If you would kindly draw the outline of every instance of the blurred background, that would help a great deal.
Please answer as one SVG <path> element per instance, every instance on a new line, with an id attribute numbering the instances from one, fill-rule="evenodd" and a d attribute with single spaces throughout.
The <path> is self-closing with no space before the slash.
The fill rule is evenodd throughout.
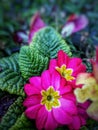
<path id="1" fill-rule="evenodd" d="M 0 3 L 0 57 L 2 57 L 10 55 L 15 52 L 19 51 L 20 47 L 23 45 L 28 44 L 27 37 L 30 27 L 30 21 L 33 15 L 37 12 L 39 12 L 41 16 L 41 17 L 46 24 L 53 27 L 58 31 L 59 31 L 60 33 L 61 29 L 65 23 L 67 18 L 72 14 L 83 14 L 88 17 L 89 22 L 88 26 L 85 29 L 74 34 L 68 39 L 68 41 L 76 46 L 76 49 L 79 45 L 79 48 L 78 49 L 82 51 L 81 47 L 82 48 L 85 46 L 87 46 L 87 53 L 92 50 L 92 45 L 97 45 L 98 43 L 98 1 L 96 0 L 46 0 L 1 0 Z M 16 40 L 18 39 L 17 32 L 22 32 L 25 34 L 24 37 L 23 41 Z"/>

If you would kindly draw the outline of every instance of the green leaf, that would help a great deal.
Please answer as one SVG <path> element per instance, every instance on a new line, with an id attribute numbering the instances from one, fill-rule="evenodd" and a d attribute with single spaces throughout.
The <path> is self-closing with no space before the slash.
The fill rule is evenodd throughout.
<path id="1" fill-rule="evenodd" d="M 37 53 L 45 57 L 48 57 L 49 59 L 54 58 L 58 57 L 57 56 L 57 52 L 60 50 L 64 50 L 70 57 L 71 55 L 71 53 L 70 48 L 67 44 L 62 38 L 53 28 L 49 27 L 46 27 L 44 28 L 39 31 L 34 35 L 32 43 L 31 42 L 30 47 L 37 51 Z"/>
<path id="2" fill-rule="evenodd" d="M 88 61 L 84 59 L 83 63 L 86 65 L 86 72 L 87 72 L 91 73 L 93 69 L 92 66 L 92 64 Z"/>
<path id="3" fill-rule="evenodd" d="M 20 68 L 22 75 L 25 79 L 27 79 L 32 76 L 40 75 L 42 72 L 42 71 L 47 69 L 48 65 L 48 58 L 46 57 L 44 57 L 40 55 L 36 52 L 36 49 L 35 51 L 31 48 L 29 46 L 25 46 L 21 48 L 19 56 L 19 62 Z"/>
<path id="4" fill-rule="evenodd" d="M 19 118 L 23 112 L 24 109 L 22 104 L 23 100 L 22 96 L 21 98 L 20 96 L 9 108 L 7 112 L 2 119 L 0 125 L 0 130 L 9 130 L 9 127 L 10 129 L 12 125 L 14 125 L 18 117 Z"/>
<path id="5" fill-rule="evenodd" d="M 34 129 L 35 125 L 33 125 L 33 121 L 29 120 L 24 114 L 24 112 L 21 116 L 21 117 L 18 118 L 16 122 L 10 129 L 11 130 L 35 130 L 35 127 Z"/>
<path id="6" fill-rule="evenodd" d="M 90 130 L 85 126 L 83 126 L 79 129 L 82 130 Z"/>
<path id="7" fill-rule="evenodd" d="M 88 119 L 87 122 L 86 127 L 87 125 L 88 130 L 97 130 L 98 126 L 98 121 L 92 120 L 94 119 Z"/>
<path id="8" fill-rule="evenodd" d="M 11 56 L 6 58 L 2 58 L 0 61 L 0 67 L 2 71 L 0 73 L 0 88 L 2 91 L 6 91 L 10 93 L 11 94 L 21 95 L 23 96 L 25 95 L 23 89 L 24 84 L 25 82 L 22 76 L 21 75 L 19 68 L 18 59 L 18 54 L 14 54 Z"/>

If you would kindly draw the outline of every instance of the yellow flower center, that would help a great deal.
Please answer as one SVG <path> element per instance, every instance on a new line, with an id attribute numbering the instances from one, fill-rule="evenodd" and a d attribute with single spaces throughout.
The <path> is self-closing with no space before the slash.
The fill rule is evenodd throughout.
<path id="1" fill-rule="evenodd" d="M 75 79 L 72 75 L 73 70 L 72 69 L 68 69 L 67 70 L 66 65 L 62 65 L 61 67 L 56 67 L 56 70 L 59 72 L 61 76 L 65 78 L 67 81 L 71 81 Z"/>
<path id="2" fill-rule="evenodd" d="M 56 108 L 60 106 L 60 100 L 59 102 L 60 95 L 59 97 L 59 92 L 54 90 L 54 89 L 51 85 L 46 91 L 44 90 L 41 91 L 42 98 L 41 103 L 43 105 L 45 105 L 46 109 L 49 111 L 53 110 L 52 109 L 52 108 Z"/>

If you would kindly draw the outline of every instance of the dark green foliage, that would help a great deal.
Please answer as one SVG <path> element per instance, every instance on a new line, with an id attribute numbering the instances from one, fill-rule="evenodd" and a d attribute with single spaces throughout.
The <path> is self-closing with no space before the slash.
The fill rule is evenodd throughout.
<path id="1" fill-rule="evenodd" d="M 46 27 L 37 32 L 33 38 L 33 40 L 31 44 L 30 43 L 30 47 L 34 49 L 35 50 L 37 50 L 37 54 L 38 53 L 43 56 L 46 57 L 50 58 L 48 59 L 55 58 L 57 57 L 57 53 L 59 50 L 63 50 L 70 56 L 71 56 L 71 52 L 69 47 L 65 41 L 63 39 L 58 32 L 57 32 L 51 27 Z"/>
<path id="2" fill-rule="evenodd" d="M 32 76 L 40 75 L 41 74 L 43 70 L 47 69 L 48 65 L 48 58 L 46 57 L 44 57 L 38 54 L 36 50 L 34 50 L 28 46 L 24 46 L 23 48 L 22 46 L 19 56 L 19 62 L 20 68 L 22 75 L 25 79 L 27 79 Z"/>
<path id="3" fill-rule="evenodd" d="M 87 126 L 86 124 L 87 130 L 98 130 L 98 121 L 96 121 L 92 119 L 88 119 L 87 122 Z"/>
<path id="4" fill-rule="evenodd" d="M 0 88 L 2 91 L 6 91 L 10 93 L 10 94 L 23 95 L 24 97 L 23 87 L 25 82 L 20 73 L 18 62 L 18 54 L 15 54 L 11 56 L 6 58 L 2 58 L 0 61 L 0 66 L 1 70 L 0 75 Z"/>
<path id="5" fill-rule="evenodd" d="M 33 121 L 30 121 L 24 114 L 24 112 L 17 120 L 15 124 L 9 129 L 12 130 L 36 130 L 34 128 Z"/>
<path id="6" fill-rule="evenodd" d="M 19 118 L 24 110 L 22 103 L 23 102 L 23 98 L 21 97 L 19 97 L 9 108 L 7 112 L 2 119 L 0 125 L 0 130 L 9 130 L 12 126 L 13 125 L 14 125 L 17 120 L 17 118 Z"/>
<path id="7" fill-rule="evenodd" d="M 82 126 L 80 130 L 89 130 L 86 126 L 83 126 L 83 128 Z"/>
<path id="8" fill-rule="evenodd" d="M 92 66 L 90 62 L 86 61 L 84 62 L 85 64 L 87 69 L 85 70 L 90 73 L 91 73 L 93 69 L 92 70 Z"/>

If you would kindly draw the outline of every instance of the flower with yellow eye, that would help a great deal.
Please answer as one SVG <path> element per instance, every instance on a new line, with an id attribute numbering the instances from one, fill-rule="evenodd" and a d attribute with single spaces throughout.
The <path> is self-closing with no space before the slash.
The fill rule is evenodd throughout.
<path id="1" fill-rule="evenodd" d="M 93 78 L 92 75 L 88 73 L 80 73 L 82 74 L 78 75 L 76 84 L 78 85 L 79 84 L 83 84 L 82 88 L 76 88 L 74 92 L 77 98 L 77 101 L 81 103 L 82 103 L 89 99 L 92 101 L 94 101 L 98 100 L 98 85 L 95 79 L 94 80 L 94 76 Z"/>
<path id="2" fill-rule="evenodd" d="M 73 118 L 74 117 L 72 116 L 77 114 L 77 108 L 75 96 L 74 97 L 73 91 L 70 85 L 67 85 L 65 81 L 62 81 L 61 77 L 60 76 L 57 72 L 50 73 L 49 70 L 47 70 L 42 73 L 41 77 L 31 77 L 29 81 L 30 83 L 25 85 L 24 89 L 27 96 L 23 104 L 27 108 L 25 112 L 26 116 L 31 119 L 36 119 L 36 121 L 37 129 L 41 130 L 43 129 L 48 130 L 52 130 L 56 129 L 56 127 L 63 125 L 68 125 L 72 122 Z"/>
<path id="3" fill-rule="evenodd" d="M 69 85 L 70 83 L 73 87 L 74 88 L 78 87 L 77 86 L 75 83 L 77 75 L 82 72 L 85 72 L 86 70 L 86 66 L 83 64 L 81 59 L 79 58 L 74 57 L 70 57 L 63 51 L 61 50 L 58 52 L 57 59 L 51 59 L 50 62 L 49 69 L 52 74 L 53 71 L 57 71 L 60 75 L 61 77 L 65 79 L 68 83 Z"/>

